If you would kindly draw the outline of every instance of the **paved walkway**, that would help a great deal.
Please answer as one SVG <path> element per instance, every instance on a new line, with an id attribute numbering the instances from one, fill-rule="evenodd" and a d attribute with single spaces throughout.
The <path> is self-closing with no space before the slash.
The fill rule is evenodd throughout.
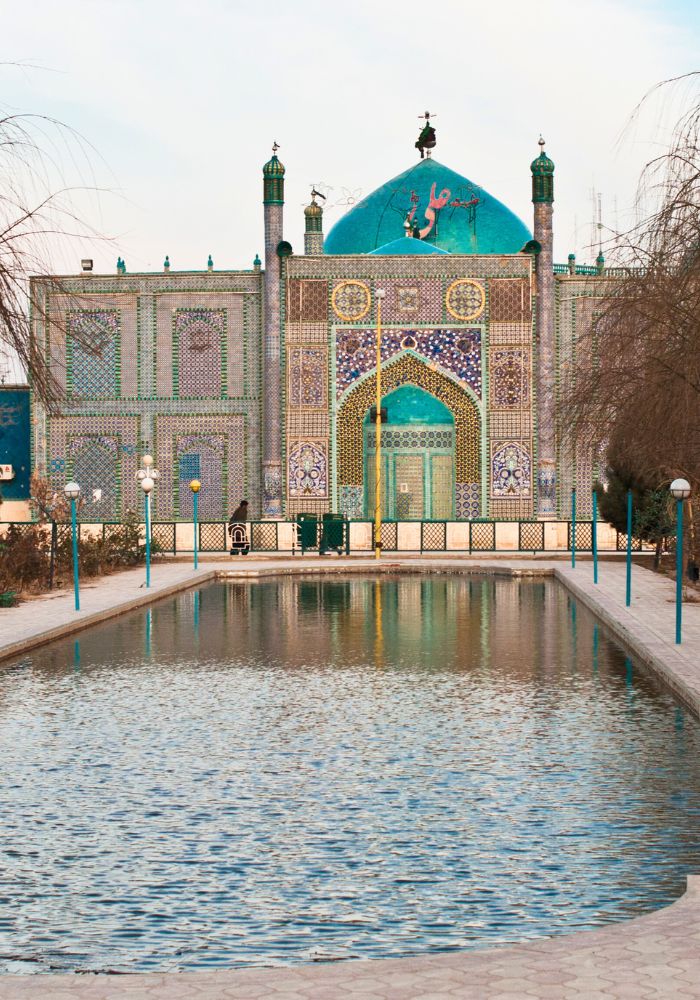
<path id="1" fill-rule="evenodd" d="M 351 1000 L 447 1000 L 627 1000 L 700 998 L 700 877 L 689 876 L 689 891 L 675 904 L 641 918 L 592 931 L 505 948 L 402 959 L 323 964 L 285 968 L 162 975 L 78 976 L 0 976 L 0 1000 L 227 1000 Z M 631 609 L 624 606 L 624 563 L 601 562 L 599 585 L 593 585 L 591 562 L 579 562 L 575 571 L 563 561 L 541 559 L 385 557 L 380 565 L 383 572 L 481 572 L 554 575 L 595 612 L 700 715 L 700 604 L 684 604 L 684 645 L 674 644 L 674 583 L 635 567 Z M 190 565 L 172 562 L 155 565 L 150 593 L 145 590 L 143 568 L 88 583 L 81 593 L 82 612 L 73 611 L 73 593 L 55 594 L 0 612 L 0 659 L 73 630 L 77 619 L 83 626 L 222 574 L 254 577 L 293 572 L 373 572 L 378 565 L 362 556 L 328 560 L 278 558 L 204 562 L 196 575 Z"/>

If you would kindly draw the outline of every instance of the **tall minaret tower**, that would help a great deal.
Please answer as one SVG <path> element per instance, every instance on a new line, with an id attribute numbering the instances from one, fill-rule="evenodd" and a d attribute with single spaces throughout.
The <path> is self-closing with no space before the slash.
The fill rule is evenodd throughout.
<path id="1" fill-rule="evenodd" d="M 537 296 L 536 319 L 537 363 L 538 498 L 537 517 L 542 518 L 556 517 L 556 449 L 555 426 L 555 353 L 554 316 L 553 236 L 553 182 L 554 164 L 544 151 L 544 139 L 539 137 L 540 155 L 531 163 L 532 183 L 532 199 L 534 207 L 534 238 L 541 246 L 536 265 L 536 288 Z"/>
<path id="2" fill-rule="evenodd" d="M 323 207 L 316 202 L 316 196 L 324 197 L 313 188 L 311 202 L 304 210 L 305 222 L 304 251 L 305 255 L 323 255 Z"/>
<path id="3" fill-rule="evenodd" d="M 263 328 L 263 434 L 262 465 L 263 485 L 262 514 L 264 518 L 282 518 L 281 408 L 281 374 L 280 359 L 281 323 L 280 280 L 281 262 L 277 250 L 283 238 L 284 167 L 276 155 L 279 146 L 274 142 L 271 159 L 263 166 L 264 190 L 264 299 Z"/>

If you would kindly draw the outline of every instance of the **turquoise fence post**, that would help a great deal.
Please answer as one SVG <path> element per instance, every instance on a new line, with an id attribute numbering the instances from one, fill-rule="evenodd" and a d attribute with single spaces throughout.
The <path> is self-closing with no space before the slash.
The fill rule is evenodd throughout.
<path id="1" fill-rule="evenodd" d="M 71 496 L 71 514 L 72 536 L 73 573 L 74 585 L 74 599 L 76 612 L 80 610 L 79 587 L 79 568 L 78 551 L 77 528 L 77 511 L 76 498 Z"/>
<path id="2" fill-rule="evenodd" d="M 592 498 L 592 545 L 593 567 L 593 583 L 598 584 L 598 558 L 597 535 L 597 492 L 593 489 Z"/>
<path id="3" fill-rule="evenodd" d="M 194 562 L 194 569 L 198 570 L 198 495 L 201 488 L 201 482 L 197 479 L 192 479 L 189 484 L 193 494 L 193 522 L 194 540 L 193 544 Z"/>
<path id="4" fill-rule="evenodd" d="M 151 554 L 150 531 L 150 492 L 145 492 L 145 518 L 146 552 L 146 587 L 150 589 L 150 564 Z"/>
<path id="5" fill-rule="evenodd" d="M 571 564 L 574 569 L 576 565 L 576 489 L 572 488 L 571 511 L 571 545 L 572 549 L 571 558 Z"/>
<path id="6" fill-rule="evenodd" d="M 677 499 L 677 527 L 676 550 L 676 633 L 675 640 L 676 644 L 681 644 L 682 616 L 683 563 L 683 499 Z"/>
<path id="7" fill-rule="evenodd" d="M 627 531 L 626 560 L 626 607 L 631 606 L 631 580 L 632 558 L 632 492 L 630 488 L 627 493 L 627 521 L 626 525 Z"/>
<path id="8" fill-rule="evenodd" d="M 79 586 L 78 540 L 77 515 L 77 502 L 81 493 L 81 489 L 78 483 L 72 480 L 64 485 L 63 491 L 65 498 L 69 500 L 71 505 L 72 556 L 73 560 L 74 602 L 76 611 L 80 611 Z"/>
<path id="9" fill-rule="evenodd" d="M 689 498 L 691 494 L 691 488 L 689 482 L 682 478 L 677 478 L 670 485 L 670 492 L 677 502 L 676 564 L 676 645 L 681 643 L 682 594 L 683 588 L 683 501 Z"/>

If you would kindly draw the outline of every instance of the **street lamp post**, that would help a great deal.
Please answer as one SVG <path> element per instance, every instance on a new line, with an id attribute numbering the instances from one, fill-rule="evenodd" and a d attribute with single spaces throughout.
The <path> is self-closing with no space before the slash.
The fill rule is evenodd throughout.
<path id="1" fill-rule="evenodd" d="M 194 544 L 193 549 L 194 555 L 194 569 L 198 570 L 198 495 L 201 488 L 201 482 L 197 479 L 192 479 L 189 484 L 191 490 L 193 494 L 193 514 Z"/>
<path id="2" fill-rule="evenodd" d="M 683 501 L 689 498 L 691 491 L 690 485 L 686 479 L 678 478 L 673 481 L 670 486 L 670 492 L 676 500 L 677 518 L 676 549 L 676 633 L 675 640 L 676 644 L 681 644 L 682 610 L 683 573 Z"/>
<path id="3" fill-rule="evenodd" d="M 77 501 L 80 496 L 81 490 L 78 483 L 71 481 L 64 486 L 64 495 L 70 500 L 71 506 L 72 544 L 74 588 L 75 611 L 80 611 L 79 587 L 78 549 L 77 534 Z"/>
<path id="4" fill-rule="evenodd" d="M 375 296 L 377 303 L 376 350 L 376 426 L 375 467 L 375 558 L 380 560 L 381 554 L 381 422 L 381 309 L 382 302 L 386 292 L 382 289 L 375 289 Z"/>
<path id="5" fill-rule="evenodd" d="M 598 584 L 598 557 L 597 534 L 597 513 L 598 509 L 597 500 L 597 492 L 593 489 L 592 498 L 592 547 L 593 569 L 593 583 Z"/>
<path id="6" fill-rule="evenodd" d="M 153 467 L 153 459 L 149 454 L 142 457 L 143 467 L 137 471 L 136 477 L 140 484 L 145 496 L 145 531 L 146 553 L 146 587 L 150 589 L 151 534 L 150 513 L 150 495 L 156 481 L 160 476 L 159 471 Z"/>
<path id="7" fill-rule="evenodd" d="M 633 501 L 632 489 L 628 489 L 627 496 L 627 518 L 626 525 L 627 533 L 626 556 L 626 605 L 628 608 L 631 604 L 631 578 L 632 560 L 631 556 L 632 550 L 632 523 Z"/>

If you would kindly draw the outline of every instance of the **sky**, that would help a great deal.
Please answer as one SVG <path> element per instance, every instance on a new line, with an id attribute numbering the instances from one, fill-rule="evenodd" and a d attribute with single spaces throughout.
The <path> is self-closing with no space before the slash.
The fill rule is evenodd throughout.
<path id="1" fill-rule="evenodd" d="M 328 191 L 325 232 L 353 203 L 415 162 L 420 113 L 433 111 L 438 143 L 434 157 L 498 197 L 532 228 L 530 165 L 541 132 L 555 165 L 555 260 L 563 262 L 571 251 L 583 263 L 596 257 L 593 192 L 600 192 L 604 233 L 630 223 L 640 168 L 667 143 L 671 124 L 688 99 L 687 86 L 652 98 L 633 121 L 636 104 L 660 81 L 699 68 L 700 5 L 690 0 L 589 0 L 584 4 L 550 0 L 442 1 L 438 6 L 406 0 L 290 1 L 286 5 L 234 0 L 66 0 L 1 1 L 0 102 L 5 113 L 30 113 L 60 120 L 81 137 L 73 139 L 42 124 L 39 138 L 50 150 L 45 184 L 72 187 L 74 212 L 101 238 L 54 241 L 48 247 L 50 270 L 76 273 L 81 257 L 93 257 L 96 271 L 113 273 L 117 256 L 124 257 L 129 272 L 159 270 L 167 253 L 173 270 L 204 269 L 211 252 L 216 269 L 249 268 L 256 253 L 263 253 L 261 169 L 275 140 L 286 169 L 285 237 L 299 253 L 303 248 L 303 208 L 314 183 Z"/>

